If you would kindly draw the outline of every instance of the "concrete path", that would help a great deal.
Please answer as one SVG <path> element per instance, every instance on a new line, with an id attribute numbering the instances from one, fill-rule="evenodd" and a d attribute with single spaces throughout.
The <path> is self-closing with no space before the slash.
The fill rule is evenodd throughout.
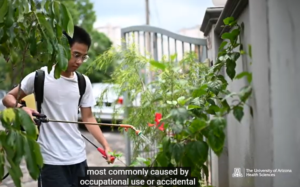
<path id="1" fill-rule="evenodd" d="M 120 160 L 116 160 L 114 164 L 109 166 L 106 161 L 102 156 L 96 149 L 96 148 L 86 141 L 87 149 L 86 147 L 88 164 L 89 166 L 98 167 L 113 166 L 113 165 L 117 166 L 124 166 L 125 160 L 125 140 L 122 134 L 117 132 L 104 132 L 104 135 L 111 146 L 111 149 L 116 152 L 121 153 L 124 155 Z M 22 187 L 37 187 L 37 182 L 32 180 L 28 173 L 25 163 L 23 162 L 21 166 L 21 168 L 23 172 Z M 0 185 L 0 187 L 15 187 L 12 180 L 10 176 L 9 175 Z M 84 135 L 90 140 L 97 145 L 101 145 L 86 131 L 82 131 L 83 136 Z"/>

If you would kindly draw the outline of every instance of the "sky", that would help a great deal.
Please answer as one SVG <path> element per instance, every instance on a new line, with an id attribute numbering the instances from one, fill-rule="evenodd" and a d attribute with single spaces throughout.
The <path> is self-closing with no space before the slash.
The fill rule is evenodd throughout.
<path id="1" fill-rule="evenodd" d="M 177 33 L 180 29 L 198 27 L 202 24 L 202 22 L 205 12 L 208 7 L 214 7 L 211 0 L 149 0 L 150 12 L 150 25 L 162 28 Z M 146 25 L 145 0 L 89 0 L 94 3 L 94 9 L 96 12 L 97 20 L 94 27 L 104 26 L 108 24 L 115 26 L 125 27 L 137 25 Z"/>

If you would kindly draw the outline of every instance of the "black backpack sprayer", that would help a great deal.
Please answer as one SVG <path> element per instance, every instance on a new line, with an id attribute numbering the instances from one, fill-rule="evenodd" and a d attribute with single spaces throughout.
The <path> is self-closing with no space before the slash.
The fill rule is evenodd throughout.
<path id="1" fill-rule="evenodd" d="M 151 141 L 142 134 L 142 131 L 136 129 L 134 126 L 126 124 L 116 124 L 100 123 L 82 122 L 72 121 L 68 121 L 58 120 L 48 119 L 46 115 L 42 114 L 33 114 L 33 116 L 35 116 L 34 120 L 37 125 L 40 126 L 42 122 L 43 123 L 53 122 L 60 123 L 68 123 L 84 125 L 90 125 L 107 126 L 124 128 L 127 132 L 129 128 L 130 129 L 134 130 L 136 135 L 143 139 L 147 144 L 151 144 Z M 97 146 L 88 139 L 88 138 L 81 134 L 83 138 L 87 140 L 90 143 L 102 154 L 103 158 L 107 159 L 107 156 L 104 150 L 101 148 Z M 115 157 L 111 156 L 110 159 L 110 163 L 114 163 L 115 159 Z"/>

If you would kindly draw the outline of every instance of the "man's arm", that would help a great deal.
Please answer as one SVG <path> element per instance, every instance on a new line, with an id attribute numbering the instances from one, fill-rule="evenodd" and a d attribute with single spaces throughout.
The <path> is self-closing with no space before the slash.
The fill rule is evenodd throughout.
<path id="1" fill-rule="evenodd" d="M 16 106 L 19 89 L 19 86 L 16 87 L 7 93 L 7 94 L 3 99 L 2 101 L 3 105 L 7 107 L 8 108 L 14 108 Z M 23 99 L 26 95 L 27 96 L 23 90 L 20 90 L 20 93 L 19 100 Z M 18 107 L 19 107 L 22 105 L 18 103 L 17 106 Z"/>
<path id="2" fill-rule="evenodd" d="M 110 147 L 101 130 L 99 126 L 95 125 L 85 125 L 87 129 L 100 144 L 102 145 L 105 150 L 107 155 L 108 155 L 107 159 L 109 162 L 110 157 L 109 152 L 111 152 L 111 151 Z M 81 107 L 81 109 L 82 121 L 85 122 L 97 123 L 97 122 L 92 112 L 91 107 Z"/>
<path id="3" fill-rule="evenodd" d="M 15 108 L 17 101 L 18 103 L 17 98 L 20 100 L 24 98 L 25 96 L 29 95 L 34 92 L 34 82 L 35 72 L 28 74 L 22 81 L 21 83 L 20 94 L 18 98 L 19 90 L 19 85 L 10 91 L 8 93 L 3 99 L 2 101 L 3 105 L 7 107 L 8 108 Z M 23 107 L 22 109 L 32 117 L 33 112 L 34 113 L 38 113 L 38 112 L 34 110 L 27 107 Z M 22 104 L 17 104 L 17 107 L 20 107 L 21 105 Z"/>

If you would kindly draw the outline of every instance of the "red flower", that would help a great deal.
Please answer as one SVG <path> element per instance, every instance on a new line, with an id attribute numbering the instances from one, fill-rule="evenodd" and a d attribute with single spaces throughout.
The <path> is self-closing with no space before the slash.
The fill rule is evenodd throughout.
<path id="1" fill-rule="evenodd" d="M 162 118 L 162 114 L 160 113 L 155 113 L 155 120 L 156 124 L 152 124 L 148 123 L 148 126 L 152 127 L 152 126 L 156 125 L 156 128 L 157 126 L 159 130 L 164 131 L 164 123 L 161 123 L 160 125 L 160 121 Z"/>

